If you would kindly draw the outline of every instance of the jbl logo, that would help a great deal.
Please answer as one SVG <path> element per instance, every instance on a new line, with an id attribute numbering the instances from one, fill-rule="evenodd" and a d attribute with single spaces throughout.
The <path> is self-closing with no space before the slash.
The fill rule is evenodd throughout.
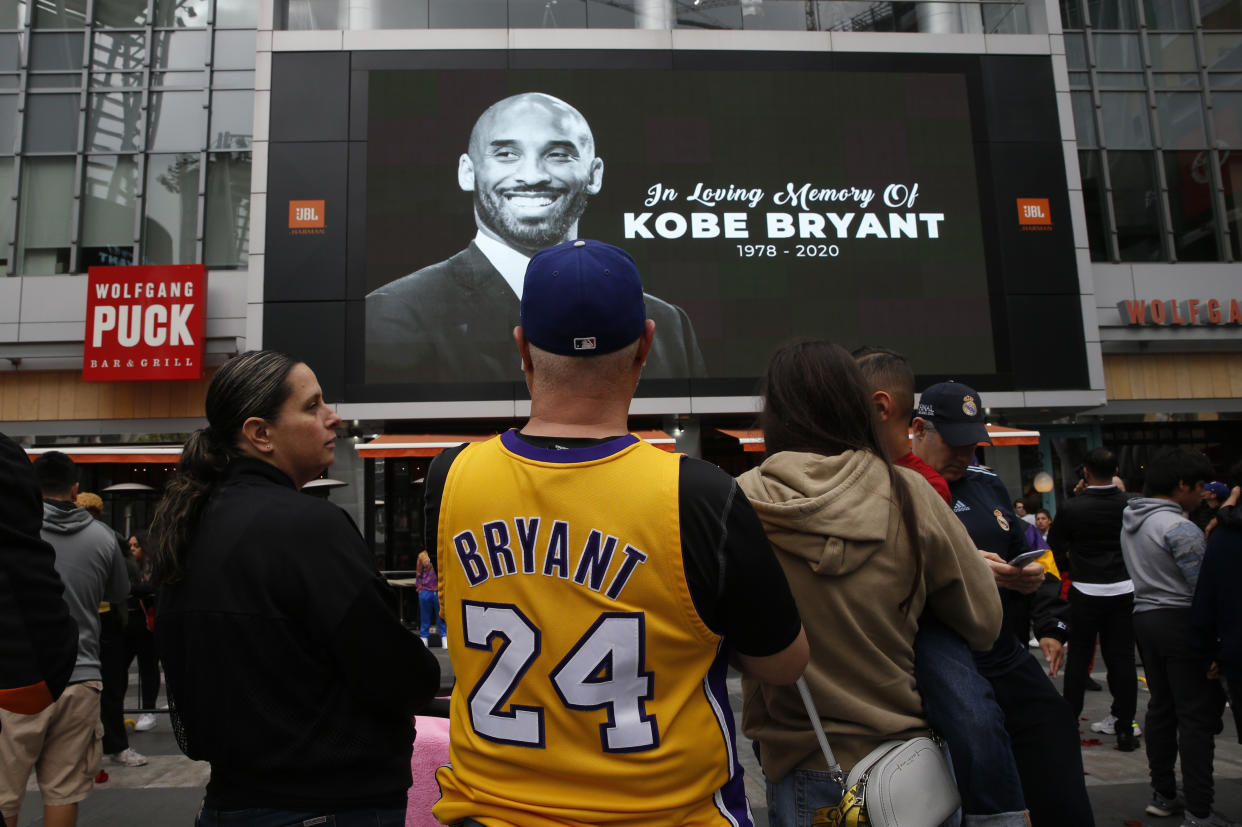
<path id="1" fill-rule="evenodd" d="M 290 200 L 289 205 L 289 229 L 314 228 L 323 228 L 325 224 L 324 200 Z"/>
<path id="2" fill-rule="evenodd" d="M 1042 225 L 1047 226 L 1052 224 L 1049 200 L 1044 198 L 1017 198 L 1019 224 L 1024 226 L 1035 225 Z"/>

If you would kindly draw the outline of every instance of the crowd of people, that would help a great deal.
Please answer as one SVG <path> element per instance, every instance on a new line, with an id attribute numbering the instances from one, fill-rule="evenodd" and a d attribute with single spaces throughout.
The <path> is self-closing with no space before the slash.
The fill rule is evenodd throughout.
<path id="1" fill-rule="evenodd" d="M 217 370 L 205 398 L 208 427 L 191 435 L 149 531 L 123 540 L 92 516 L 71 459 L 50 451 L 31 464 L 13 442 L 1 437 L 0 814 L 14 827 L 29 774 L 36 770 L 47 825 L 72 825 L 104 751 L 124 765 L 140 761 L 116 723 L 130 662 L 138 658 L 143 709 L 155 709 L 161 664 L 178 746 L 212 770 L 196 825 L 405 825 L 416 717 L 445 689 L 427 636 L 434 621 L 452 663 L 449 761 L 433 770 L 441 793 L 431 812 L 444 825 L 752 825 L 725 676 L 731 667 L 742 673 L 742 729 L 758 751 L 770 825 L 839 824 L 849 791 L 820 746 L 824 735 L 847 770 L 885 742 L 935 735 L 953 774 L 961 807 L 948 823 L 1088 827 L 1094 823 L 1084 783 L 1078 721 L 1098 639 L 1113 705 L 1102 727 L 1124 752 L 1145 744 L 1152 789 L 1146 812 L 1196 826 L 1233 824 L 1213 809 L 1213 751 L 1231 681 L 1242 680 L 1242 617 L 1230 590 L 1242 572 L 1239 488 L 1225 488 L 1202 453 L 1174 448 L 1147 461 L 1141 496 L 1124 492 L 1113 452 L 1099 447 L 1086 457 L 1081 488 L 1053 513 L 1014 500 L 997 474 L 977 462 L 978 445 L 990 443 L 980 392 L 951 380 L 916 391 L 914 373 L 901 353 L 871 346 L 851 353 L 827 341 L 793 342 L 773 354 L 762 382 L 764 461 L 736 479 L 703 460 L 658 450 L 627 431 L 630 403 L 657 335 L 633 259 L 612 245 L 578 239 L 537 252 L 527 266 L 515 345 L 531 395 L 530 419 L 519 429 L 441 453 L 424 480 L 427 552 L 417 559 L 421 634 L 408 630 L 354 523 L 339 507 L 299 492 L 332 463 L 339 421 L 308 365 L 273 350 L 244 353 Z M 1142 727 L 1137 722 L 1136 646 L 1150 693 Z"/>

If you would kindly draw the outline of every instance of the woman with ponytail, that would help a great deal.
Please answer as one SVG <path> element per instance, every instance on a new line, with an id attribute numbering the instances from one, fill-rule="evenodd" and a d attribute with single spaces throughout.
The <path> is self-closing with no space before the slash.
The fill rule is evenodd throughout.
<path id="1" fill-rule="evenodd" d="M 211 763 L 211 775 L 197 826 L 314 824 L 403 825 L 413 737 L 412 715 L 432 697 L 439 684 L 439 662 L 398 620 L 390 592 L 352 520 L 334 504 L 299 492 L 332 464 L 338 416 L 326 405 L 312 369 L 282 353 L 247 352 L 223 365 L 211 380 L 206 399 L 207 428 L 192 434 L 150 530 L 159 595 L 154 628 L 178 744 L 189 757 Z"/>
<path id="2" fill-rule="evenodd" d="M 873 426 L 869 394 L 855 361 L 844 349 L 823 340 L 791 344 L 774 353 L 765 375 L 762 423 L 767 453 L 763 464 L 739 477 L 739 485 L 753 503 L 786 574 L 810 643 L 811 657 L 805 676 L 837 760 L 847 770 L 885 741 L 909 739 L 929 731 L 914 676 L 913 642 L 925 605 L 976 648 L 986 649 L 998 634 L 1002 611 L 993 578 L 962 525 L 918 474 L 887 463 Z M 829 777 L 816 737 L 795 687 L 770 685 L 743 677 L 743 731 L 758 744 L 768 791 L 769 820 L 774 827 L 811 822 L 812 810 L 837 802 L 843 793 Z"/>

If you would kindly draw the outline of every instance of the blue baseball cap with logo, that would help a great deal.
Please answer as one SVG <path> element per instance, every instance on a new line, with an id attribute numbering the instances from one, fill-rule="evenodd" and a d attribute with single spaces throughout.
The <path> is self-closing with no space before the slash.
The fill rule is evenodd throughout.
<path id="1" fill-rule="evenodd" d="M 1226 499 L 1229 495 L 1229 487 L 1224 483 L 1217 481 L 1212 481 L 1204 484 L 1204 490 L 1213 493 L 1221 500 Z"/>
<path id="2" fill-rule="evenodd" d="M 624 250 L 600 241 L 581 239 L 564 242 L 538 252 L 531 259 L 526 270 L 521 305 L 521 324 L 526 340 L 542 350 L 561 355 L 588 356 L 614 352 L 636 341 L 645 329 L 646 315 L 642 283 L 634 261 Z"/>
<path id="3" fill-rule="evenodd" d="M 921 394 L 915 415 L 931 423 L 947 444 L 954 446 L 983 443 L 992 444 L 991 439 L 987 431 L 981 398 L 978 392 L 966 385 L 951 381 L 932 385 Z"/>

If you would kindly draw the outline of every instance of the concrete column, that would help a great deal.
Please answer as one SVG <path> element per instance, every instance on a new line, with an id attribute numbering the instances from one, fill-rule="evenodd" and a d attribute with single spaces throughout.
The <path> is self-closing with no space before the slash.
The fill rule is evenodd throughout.
<path id="1" fill-rule="evenodd" d="M 929 2 L 917 4 L 916 11 L 919 32 L 939 34 L 956 33 L 977 33 L 982 31 L 982 18 L 981 9 L 977 4 L 969 3 Z"/>
<path id="2" fill-rule="evenodd" d="M 347 30 L 370 30 L 374 28 L 374 12 L 372 0 L 345 0 L 347 7 Z"/>
<path id="3" fill-rule="evenodd" d="M 674 0 L 635 0 L 634 6 L 635 20 L 635 29 L 673 29 L 675 24 L 675 18 Z"/>

